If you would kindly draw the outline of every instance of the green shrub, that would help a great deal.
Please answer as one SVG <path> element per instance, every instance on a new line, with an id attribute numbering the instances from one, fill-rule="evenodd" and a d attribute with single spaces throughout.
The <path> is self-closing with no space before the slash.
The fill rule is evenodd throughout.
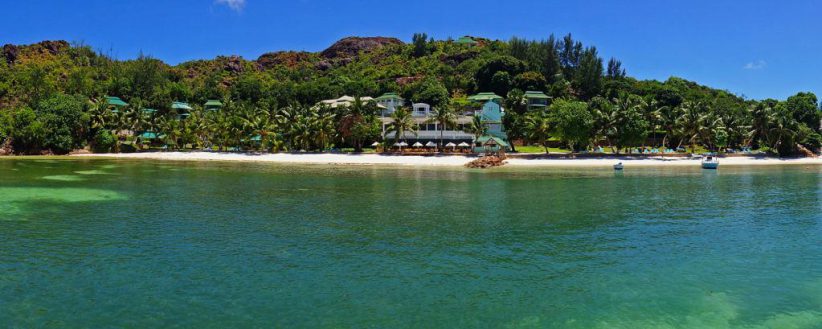
<path id="1" fill-rule="evenodd" d="M 100 130 L 95 134 L 94 139 L 93 148 L 94 152 L 99 153 L 110 153 L 116 142 L 116 141 L 113 135 L 107 130 Z"/>

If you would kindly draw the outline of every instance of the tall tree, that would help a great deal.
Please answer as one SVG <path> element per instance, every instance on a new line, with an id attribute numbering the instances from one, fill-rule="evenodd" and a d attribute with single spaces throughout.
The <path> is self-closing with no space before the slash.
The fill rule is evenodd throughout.
<path id="1" fill-rule="evenodd" d="M 583 52 L 574 78 L 574 86 L 582 100 L 588 100 L 600 93 L 602 86 L 603 68 L 602 59 L 598 57 L 596 48 L 590 47 Z"/>
<path id="2" fill-rule="evenodd" d="M 414 57 L 421 57 L 427 55 L 429 50 L 428 51 L 429 46 L 428 35 L 425 33 L 415 33 L 412 37 L 413 51 Z"/>
<path id="3" fill-rule="evenodd" d="M 822 113 L 820 110 L 817 98 L 815 94 L 808 92 L 801 92 L 788 98 L 786 102 L 787 110 L 791 113 L 793 118 L 799 123 L 804 124 L 815 131 L 819 131 L 820 127 L 820 119 L 822 119 Z"/>
<path id="4" fill-rule="evenodd" d="M 622 79 L 626 77 L 626 70 L 622 66 L 622 62 L 612 57 L 609 61 L 607 66 L 607 70 L 606 77 L 610 79 Z"/>
<path id="5" fill-rule="evenodd" d="M 594 125 L 594 119 L 586 103 L 577 101 L 557 100 L 550 107 L 549 112 L 555 129 L 556 135 L 570 147 L 574 151 L 578 150 L 580 147 L 588 145 L 593 137 Z"/>

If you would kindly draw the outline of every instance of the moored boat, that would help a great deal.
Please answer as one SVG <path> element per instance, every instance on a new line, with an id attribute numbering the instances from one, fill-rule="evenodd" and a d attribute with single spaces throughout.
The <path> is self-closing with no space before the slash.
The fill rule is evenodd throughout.
<path id="1" fill-rule="evenodd" d="M 624 168 L 624 166 L 622 162 L 620 162 L 618 163 L 613 166 L 614 170 L 623 170 Z"/>
<path id="2" fill-rule="evenodd" d="M 701 163 L 702 168 L 705 169 L 717 169 L 719 165 L 719 163 L 718 159 L 715 155 L 709 154 L 704 156 L 703 157 Z"/>

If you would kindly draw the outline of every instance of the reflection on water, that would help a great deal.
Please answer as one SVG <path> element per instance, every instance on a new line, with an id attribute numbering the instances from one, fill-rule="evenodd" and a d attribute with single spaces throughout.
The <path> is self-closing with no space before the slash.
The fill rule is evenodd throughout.
<path id="1" fill-rule="evenodd" d="M 822 227 L 819 167 L 722 168 L 716 172 L 692 168 L 629 168 L 617 175 L 610 169 L 526 169 L 502 167 L 487 171 L 458 169 L 391 167 L 278 166 L 265 164 L 136 162 L 128 161 L 84 160 L 49 163 L 0 160 L 0 168 L 21 170 L 0 180 L 0 219 L 26 218 L 26 221 L 0 221 L 0 322 L 26 327 L 85 325 L 91 327 L 349 327 L 674 328 L 818 328 L 822 320 Z M 89 170 L 110 175 L 75 175 Z M 40 178 L 81 177 L 81 181 Z"/>
<path id="2" fill-rule="evenodd" d="M 82 181 L 86 179 L 81 176 L 75 175 L 49 175 L 51 176 L 46 176 L 42 177 L 42 179 L 58 181 L 62 181 L 71 182 Z"/>

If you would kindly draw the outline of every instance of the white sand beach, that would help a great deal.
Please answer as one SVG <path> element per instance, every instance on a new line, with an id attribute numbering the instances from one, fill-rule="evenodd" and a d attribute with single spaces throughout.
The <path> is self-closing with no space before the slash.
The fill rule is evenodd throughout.
<path id="1" fill-rule="evenodd" d="M 300 154 L 288 153 L 266 154 L 217 153 L 209 152 L 148 152 L 146 153 L 112 154 L 83 154 L 71 155 L 76 157 L 115 158 L 122 159 L 147 159 L 177 161 L 236 161 L 299 164 L 358 165 L 390 165 L 413 166 L 462 166 L 476 158 L 456 155 L 440 156 L 410 156 L 367 154 L 334 154 L 330 153 L 318 154 Z M 695 166 L 700 163 L 700 159 L 682 158 L 664 158 L 660 157 L 640 158 L 626 156 L 618 158 L 611 157 L 595 158 L 562 159 L 544 158 L 521 158 L 513 157 L 506 160 L 508 166 L 567 167 L 609 167 L 618 162 L 622 162 L 626 167 L 643 166 Z M 822 158 L 805 158 L 785 159 L 761 157 L 726 157 L 720 158 L 721 166 L 728 166 L 784 165 L 788 164 L 805 165 L 822 165 Z"/>

